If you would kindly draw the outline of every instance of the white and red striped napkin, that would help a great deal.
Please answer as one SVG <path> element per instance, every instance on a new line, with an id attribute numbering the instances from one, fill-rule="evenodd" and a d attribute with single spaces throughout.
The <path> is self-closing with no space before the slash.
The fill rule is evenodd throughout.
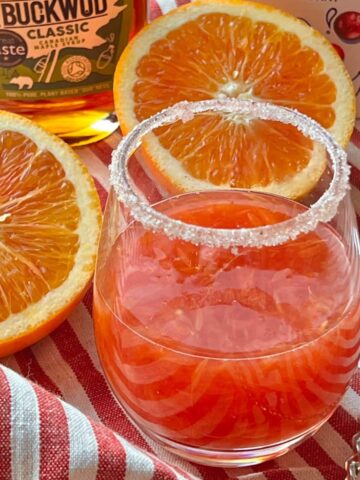
<path id="1" fill-rule="evenodd" d="M 47 338 L 33 346 L 5 359 L 0 367 L 0 480 L 149 480 L 188 479 L 219 480 L 235 478 L 265 480 L 344 480 L 344 462 L 352 453 L 351 438 L 360 428 L 357 420 L 360 415 L 360 371 L 356 373 L 344 399 L 334 415 L 315 436 L 285 456 L 254 468 L 220 469 L 195 465 L 180 459 L 167 452 L 137 429 L 116 401 L 106 382 L 96 353 L 91 316 L 92 294 L 90 289 L 83 301 L 63 324 Z M 108 165 L 112 149 L 117 145 L 120 137 L 117 133 L 104 141 L 78 150 L 94 177 L 104 207 L 108 186 Z M 350 160 L 354 167 L 352 171 L 353 195 L 355 205 L 360 215 L 360 132 L 355 132 L 350 149 Z M 158 14 L 185 1 L 157 0 L 154 12 Z"/>

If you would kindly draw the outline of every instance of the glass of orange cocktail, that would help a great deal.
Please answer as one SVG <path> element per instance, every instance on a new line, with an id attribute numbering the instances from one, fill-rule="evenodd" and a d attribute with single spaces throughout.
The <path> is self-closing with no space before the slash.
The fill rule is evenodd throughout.
<path id="1" fill-rule="evenodd" d="M 359 266 L 359 241 L 354 214 L 348 194 L 349 171 L 345 153 L 325 130 L 312 120 L 295 111 L 263 103 L 228 99 L 179 104 L 144 121 L 124 139 L 113 156 L 111 171 L 112 188 L 106 209 L 95 280 L 94 319 L 97 347 L 104 371 L 116 396 L 125 410 L 143 430 L 173 452 L 199 463 L 227 466 L 252 465 L 280 455 L 312 434 L 328 419 L 341 400 L 358 360 L 360 343 Z M 210 111 L 223 115 L 236 115 L 237 122 L 252 119 L 291 125 L 316 146 L 317 154 L 327 157 L 328 167 L 313 191 L 299 201 L 260 191 L 214 189 L 158 198 L 149 182 L 141 181 L 128 161 L 145 136 L 155 128 L 179 121 L 185 122 Z"/>

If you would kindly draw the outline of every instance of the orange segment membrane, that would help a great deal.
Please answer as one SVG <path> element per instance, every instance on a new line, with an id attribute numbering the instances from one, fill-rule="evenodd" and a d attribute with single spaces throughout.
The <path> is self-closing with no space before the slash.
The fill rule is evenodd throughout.
<path id="1" fill-rule="evenodd" d="M 0 182 L 2 186 L 0 196 L 0 321 L 4 320 L 11 314 L 20 312 L 43 297 L 46 293 L 63 283 L 73 266 L 79 240 L 76 232 L 80 218 L 80 212 L 76 202 L 76 196 L 73 184 L 67 179 L 62 166 L 49 151 L 39 151 L 34 143 L 22 134 L 8 131 L 0 133 Z"/>
<path id="2" fill-rule="evenodd" d="M 142 120 L 173 104 L 183 100 L 195 101 L 220 97 L 255 98 L 294 108 L 312 117 L 328 129 L 335 123 L 335 113 L 332 106 L 336 99 L 336 87 L 324 70 L 323 61 L 317 52 L 303 45 L 295 34 L 279 30 L 275 25 L 264 22 L 255 22 L 248 18 L 219 13 L 204 14 L 169 32 L 166 37 L 153 43 L 149 52 L 139 62 L 136 72 L 138 78 L 133 88 L 135 113 L 138 120 Z M 301 171 L 310 161 L 313 144 L 293 127 L 272 122 L 250 121 L 227 115 L 206 114 L 184 124 L 180 123 L 160 129 L 156 132 L 163 147 L 169 151 L 193 177 L 217 185 L 228 184 L 232 187 L 243 188 L 256 185 L 265 186 L 273 182 L 282 182 Z"/>
<path id="3" fill-rule="evenodd" d="M 314 112 L 318 111 L 316 118 L 327 129 L 334 123 L 334 112 L 331 106 L 336 99 L 336 87 L 323 70 L 323 61 L 317 52 L 301 45 L 299 38 L 294 34 L 281 31 L 274 25 L 263 22 L 255 23 L 248 18 L 219 13 L 204 14 L 173 30 L 163 39 L 156 41 L 151 47 L 150 52 L 141 59 L 136 71 L 139 78 L 133 88 L 135 103 L 135 110 L 138 121 L 146 118 L 163 108 L 182 100 L 199 100 L 211 98 L 223 92 L 234 97 L 242 93 L 250 93 L 259 98 L 282 103 L 306 113 L 310 109 Z M 169 58 L 176 58 L 176 62 L 169 62 Z"/>
<path id="4" fill-rule="evenodd" d="M 273 182 L 283 182 L 307 166 L 311 158 L 313 142 L 302 135 L 295 127 L 277 122 L 254 120 L 247 124 L 238 123 L 230 117 L 226 118 L 216 115 L 207 114 L 198 116 L 185 124 L 181 123 L 158 129 L 157 133 L 162 146 L 181 162 L 186 171 L 199 180 L 206 180 L 215 185 L 228 185 L 234 188 L 248 188 L 255 185 L 260 186 L 265 186 Z M 196 140 L 193 136 L 196 131 Z"/>

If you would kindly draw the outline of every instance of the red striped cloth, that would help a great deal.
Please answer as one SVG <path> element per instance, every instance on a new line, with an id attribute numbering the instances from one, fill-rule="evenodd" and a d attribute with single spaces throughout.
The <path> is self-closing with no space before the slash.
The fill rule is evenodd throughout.
<path id="1" fill-rule="evenodd" d="M 360 428 L 357 419 L 360 415 L 360 370 L 356 373 L 341 405 L 325 426 L 312 438 L 285 456 L 254 468 L 220 469 L 198 466 L 180 459 L 164 450 L 139 430 L 126 415 L 113 396 L 104 378 L 96 352 L 91 317 L 92 292 L 90 289 L 83 301 L 58 329 L 42 341 L 33 346 L 5 359 L 0 367 L 0 480 L 96 480 L 147 480 L 190 479 L 217 480 L 236 478 L 263 480 L 344 480 L 344 461 L 351 455 L 351 438 Z M 108 173 L 107 168 L 112 150 L 120 139 L 116 134 L 102 142 L 82 148 L 79 152 L 95 179 L 102 205 L 106 202 L 108 186 Z M 360 215 L 360 132 L 355 132 L 349 152 L 352 165 L 353 200 Z M 158 0 L 154 12 L 161 13 L 176 5 L 175 0 Z"/>

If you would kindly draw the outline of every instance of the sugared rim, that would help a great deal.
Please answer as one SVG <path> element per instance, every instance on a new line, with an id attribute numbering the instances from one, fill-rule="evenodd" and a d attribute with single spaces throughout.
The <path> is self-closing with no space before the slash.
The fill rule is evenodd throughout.
<path id="1" fill-rule="evenodd" d="M 228 98 L 193 102 L 181 102 L 160 112 L 138 124 L 120 143 L 112 155 L 112 162 L 110 166 L 110 182 L 116 192 L 117 198 L 129 208 L 134 219 L 140 222 L 146 229 L 163 232 L 170 238 L 178 238 L 197 245 L 201 244 L 211 247 L 225 247 L 247 246 L 256 247 L 278 245 L 294 239 L 301 234 L 313 231 L 320 222 L 328 222 L 335 216 L 338 206 L 349 188 L 350 167 L 347 163 L 347 154 L 324 128 L 315 121 L 295 110 L 259 101 L 234 99 Z M 133 187 L 127 166 L 129 158 L 140 145 L 143 136 L 161 126 L 168 125 L 179 120 L 186 122 L 192 119 L 195 114 L 209 111 L 240 114 L 250 118 L 277 121 L 294 126 L 305 136 L 323 145 L 329 154 L 333 171 L 333 177 L 329 187 L 317 201 L 307 210 L 290 219 L 277 224 L 252 228 L 226 229 L 208 228 L 189 224 L 170 218 L 151 207 L 146 201 Z"/>

